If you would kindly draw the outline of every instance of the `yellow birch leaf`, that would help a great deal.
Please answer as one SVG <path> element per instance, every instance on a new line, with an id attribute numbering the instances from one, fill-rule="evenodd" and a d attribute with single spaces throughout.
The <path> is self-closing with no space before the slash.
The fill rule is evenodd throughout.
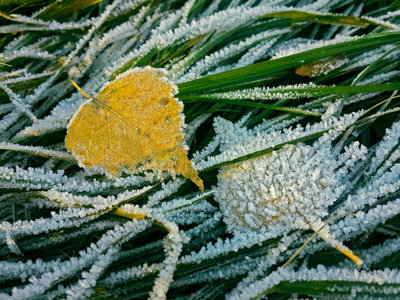
<path id="1" fill-rule="evenodd" d="M 147 67 L 145 68 L 134 68 L 120 75 L 112 82 L 105 85 L 95 99 L 87 95 L 78 88 L 89 100 L 82 105 L 70 121 L 65 142 L 67 148 L 77 159 L 80 166 L 97 169 L 116 176 L 123 171 L 132 172 L 145 168 L 155 168 L 163 170 L 172 170 L 191 180 L 203 191 L 204 189 L 203 183 L 187 156 L 183 134 L 184 118 L 182 112 L 182 103 L 173 97 L 177 92 L 177 87 L 166 79 L 166 71 Z"/>

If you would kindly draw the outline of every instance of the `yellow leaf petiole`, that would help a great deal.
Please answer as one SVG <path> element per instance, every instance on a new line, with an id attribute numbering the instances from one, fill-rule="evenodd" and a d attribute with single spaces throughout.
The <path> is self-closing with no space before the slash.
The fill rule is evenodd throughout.
<path id="1" fill-rule="evenodd" d="M 92 97 L 87 94 L 80 88 L 76 82 L 72 81 L 69 82 L 84 96 L 90 99 L 93 99 L 93 97 Z"/>

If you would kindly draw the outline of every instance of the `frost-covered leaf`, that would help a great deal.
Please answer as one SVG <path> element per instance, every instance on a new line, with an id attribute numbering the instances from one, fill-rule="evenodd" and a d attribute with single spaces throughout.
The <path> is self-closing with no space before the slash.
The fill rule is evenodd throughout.
<path id="1" fill-rule="evenodd" d="M 178 100 L 172 97 L 177 91 L 176 86 L 166 80 L 164 71 L 148 67 L 143 69 L 136 68 L 122 74 L 104 87 L 95 99 L 91 99 L 84 103 L 73 117 L 69 124 L 65 143 L 67 147 L 76 157 L 80 165 L 90 168 L 101 168 L 114 175 L 123 170 L 132 172 L 142 168 L 157 168 L 163 170 L 173 170 L 192 180 L 203 192 L 204 188 L 200 178 L 187 157 L 182 130 L 185 123 L 181 114 L 182 106 Z"/>

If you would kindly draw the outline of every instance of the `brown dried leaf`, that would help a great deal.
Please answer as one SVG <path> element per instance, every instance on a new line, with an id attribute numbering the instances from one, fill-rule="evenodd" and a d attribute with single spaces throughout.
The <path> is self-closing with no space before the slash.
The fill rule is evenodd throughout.
<path id="1" fill-rule="evenodd" d="M 96 99 L 92 98 L 83 104 L 73 117 L 69 124 L 65 143 L 68 150 L 72 152 L 81 166 L 100 168 L 116 176 L 122 170 L 133 172 L 141 168 L 157 168 L 163 170 L 170 169 L 193 181 L 203 192 L 204 188 L 203 183 L 188 158 L 182 131 L 184 124 L 183 117 L 181 113 L 182 107 L 180 102 L 172 96 L 177 93 L 177 87 L 166 79 L 166 73 L 162 70 L 147 67 L 145 68 L 135 68 L 120 75 L 112 82 L 106 85 L 98 95 Z"/>

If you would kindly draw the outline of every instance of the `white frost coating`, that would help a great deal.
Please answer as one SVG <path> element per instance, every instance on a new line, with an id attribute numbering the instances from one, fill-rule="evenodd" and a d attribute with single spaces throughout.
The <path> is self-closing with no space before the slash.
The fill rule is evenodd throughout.
<path id="1" fill-rule="evenodd" d="M 265 59 L 268 54 L 268 50 L 275 44 L 278 38 L 274 38 L 268 41 L 262 41 L 257 45 L 247 50 L 247 52 L 239 59 L 237 63 L 218 67 L 209 72 L 204 75 L 218 74 L 218 73 L 250 65 L 254 63 L 257 60 Z M 193 79 L 199 77 L 198 73 L 192 74 L 195 75 Z"/>
<path id="2" fill-rule="evenodd" d="M 0 33 L 13 33 L 23 31 L 55 31 L 68 30 L 81 29 L 89 26 L 93 24 L 96 20 L 96 19 L 87 20 L 79 23 L 73 22 L 68 23 L 66 22 L 60 23 L 54 20 L 50 22 L 43 21 L 35 19 L 20 15 L 16 15 L 18 18 L 12 20 L 22 23 L 26 24 L 16 24 L 1 26 L 0 29 Z M 31 25 L 24 25 L 29 24 Z"/>
<path id="3" fill-rule="evenodd" d="M 390 11 L 388 12 L 384 15 L 377 17 L 379 19 L 384 19 L 393 18 L 399 15 L 400 15 L 400 11 L 398 10 L 394 10 L 396 11 Z"/>
<path id="4" fill-rule="evenodd" d="M 393 107 L 395 108 L 385 110 L 383 111 L 379 111 L 378 113 L 370 115 L 369 117 L 368 115 L 368 119 L 375 119 L 379 117 L 394 113 L 399 112 L 400 110 L 400 108 L 398 107 Z"/>
<path id="5" fill-rule="evenodd" d="M 360 209 L 368 205 L 373 205 L 379 199 L 397 191 L 400 189 L 400 164 L 395 164 L 390 170 L 384 173 L 380 176 L 376 178 L 369 184 L 366 187 L 360 188 L 353 194 L 348 196 L 344 204 L 344 210 L 349 209 L 353 211 Z"/>
<path id="6" fill-rule="evenodd" d="M 309 50 L 335 44 L 352 41 L 361 38 L 360 36 L 351 37 L 349 36 L 343 36 L 337 35 L 334 39 L 326 41 L 325 40 L 317 41 L 313 41 L 309 40 L 305 43 L 300 43 L 296 45 L 296 47 L 283 48 L 283 47 L 277 52 L 272 55 L 272 59 L 275 59 L 295 54 L 303 52 Z"/>
<path id="7" fill-rule="evenodd" d="M 196 152 L 193 155 L 192 162 L 195 163 L 199 162 L 201 161 L 207 157 L 212 154 L 212 152 L 216 150 L 220 143 L 220 140 L 218 136 L 214 136 L 213 138 L 203 150 Z"/>
<path id="8" fill-rule="evenodd" d="M 19 256 L 23 256 L 23 254 L 17 244 L 11 232 L 9 231 L 8 230 L 5 234 L 6 238 L 6 243 L 10 251 L 15 254 Z"/>
<path id="9" fill-rule="evenodd" d="M 288 250 L 288 246 L 292 243 L 294 239 L 299 238 L 299 234 L 293 234 L 289 237 L 283 237 L 281 241 L 274 247 L 268 249 L 265 254 L 254 259 L 248 256 L 238 263 L 233 259 L 235 263 L 227 264 L 226 260 L 222 261 L 221 266 L 217 265 L 210 270 L 200 271 L 192 275 L 180 280 L 176 280 L 173 284 L 179 286 L 193 284 L 204 282 L 208 282 L 219 279 L 223 279 L 227 280 L 242 275 L 249 274 L 234 289 L 240 290 L 248 285 L 261 275 L 262 275 L 272 266 L 282 262 L 292 255 L 295 250 Z M 207 244 L 207 250 L 202 249 L 199 251 L 205 254 L 213 254 L 212 251 L 215 251 L 215 247 Z M 250 247 L 254 244 L 251 243 L 249 246 L 238 245 L 240 250 L 245 247 Z M 237 240 L 232 239 L 235 244 L 239 244 Z M 227 251 L 237 251 L 237 249 L 232 249 L 232 248 Z M 220 247 L 220 241 L 215 245 Z M 191 257 L 197 256 L 192 252 Z M 201 262 L 200 258 L 197 263 Z"/>
<path id="10" fill-rule="evenodd" d="M 159 299 L 166 299 L 166 294 L 171 283 L 178 259 L 182 250 L 182 238 L 178 226 L 174 223 L 167 220 L 162 213 L 160 214 L 150 208 L 144 207 L 140 208 L 130 204 L 126 204 L 120 207 L 125 212 L 135 214 L 144 214 L 151 219 L 160 223 L 169 231 L 164 243 L 165 257 L 158 275 L 155 281 L 152 291 L 150 294 L 150 299 L 158 300 Z"/>
<path id="11" fill-rule="evenodd" d="M 364 100 L 372 98 L 380 94 L 378 93 L 368 93 L 364 94 L 356 94 L 347 98 L 345 104 L 348 105 L 363 101 Z"/>
<path id="12" fill-rule="evenodd" d="M 14 299 L 31 299 L 36 296 L 43 294 L 48 289 L 55 285 L 58 280 L 68 278 L 74 276 L 79 271 L 85 268 L 89 265 L 95 265 L 101 255 L 108 252 L 112 248 L 111 244 L 120 245 L 138 233 L 144 231 L 150 224 L 150 222 L 141 220 L 142 221 L 133 220 L 121 226 L 117 226 L 112 230 L 109 231 L 99 239 L 97 243 L 93 244 L 84 251 L 80 251 L 79 257 L 73 257 L 69 260 L 56 267 L 49 272 L 43 273 L 41 277 L 31 277 L 31 283 L 20 288 L 14 288 L 11 297 Z M 4 294 L 0 294 L 1 297 L 8 296 Z"/>
<path id="13" fill-rule="evenodd" d="M 399 238 L 388 239 L 385 241 L 380 245 L 374 246 L 368 249 L 364 250 L 358 251 L 359 255 L 364 259 L 365 266 L 371 266 L 376 263 L 378 263 L 387 257 L 397 253 L 399 251 L 400 247 L 400 238 L 398 237 Z"/>
<path id="14" fill-rule="evenodd" d="M 66 128 L 68 123 L 73 115 L 78 109 L 87 99 L 83 97 L 81 93 L 75 91 L 69 98 L 61 100 L 58 103 L 47 116 L 34 122 L 31 126 L 27 126 L 20 132 L 15 136 L 18 138 L 31 135 L 37 136 L 56 131 L 62 130 Z M 100 89 L 104 82 L 89 80 L 90 81 L 81 88 L 89 94 L 91 94 Z"/>
<path id="15" fill-rule="evenodd" d="M 300 145 L 288 146 L 276 152 L 229 166 L 223 167 L 218 176 L 218 186 L 216 190 L 216 197 L 224 213 L 224 220 L 232 231 L 240 231 L 268 229 L 273 231 L 275 224 L 281 224 L 287 226 L 287 230 L 298 229 L 305 229 L 311 227 L 316 231 L 320 226 L 320 220 L 328 215 L 327 208 L 334 203 L 343 191 L 345 179 L 347 174 L 348 166 L 335 171 L 338 166 L 336 160 L 341 160 L 333 155 L 331 147 L 317 141 L 311 146 Z M 362 150 L 355 153 L 357 159 L 362 159 L 364 154 Z"/>
<path id="16" fill-rule="evenodd" d="M 336 231 L 335 236 L 340 238 L 344 238 L 348 240 L 360 234 L 373 228 L 400 213 L 400 199 L 396 199 L 384 205 L 379 205 L 372 209 L 370 209 L 367 214 L 359 210 L 356 214 L 357 218 L 351 216 L 347 216 L 342 220 L 332 225 L 331 228 L 332 232 Z"/>
<path id="17" fill-rule="evenodd" d="M 395 199 L 384 205 L 379 205 L 371 209 L 367 213 L 360 211 L 356 212 L 356 217 L 347 215 L 342 219 L 331 225 L 330 228 L 331 233 L 335 238 L 343 240 L 350 240 L 366 232 L 375 228 L 380 224 L 386 223 L 386 221 L 400 213 L 399 209 L 400 199 Z M 316 242 L 316 244 L 310 244 L 303 250 L 304 254 L 312 254 L 325 248 L 327 246 Z M 338 214 L 351 211 L 354 207 L 355 201 L 351 201 L 349 205 L 345 206 L 337 210 Z M 391 251 L 383 247 L 381 252 L 377 247 L 375 248 L 378 252 L 376 258 L 379 259 Z M 361 255 L 366 255 L 367 263 L 368 268 L 368 262 L 371 258 L 368 251 L 366 252 L 357 252 L 361 258 L 365 258 Z M 367 188 L 361 189 L 359 194 L 364 195 L 366 190 L 371 190 L 368 186 Z M 371 203 L 377 202 L 376 198 L 371 197 L 370 202 Z M 395 190 L 391 190 L 391 192 L 395 192 Z M 358 199 L 357 194 L 355 199 Z"/>
<path id="18" fill-rule="evenodd" d="M 16 123 L 16 122 L 23 114 L 21 110 L 13 110 L 2 118 L 0 121 L 0 134 L 2 133 L 6 133 L 7 129 L 9 129 L 12 125 Z"/>
<path id="19" fill-rule="evenodd" d="M 270 132 L 284 130 L 282 129 L 288 128 L 292 125 L 295 124 L 305 118 L 305 117 L 306 116 L 302 115 L 295 117 L 290 116 L 290 114 L 284 114 L 277 117 L 269 119 L 265 119 L 258 125 L 254 127 L 251 131 L 252 132 L 261 132 L 261 131 L 266 133 Z"/>
<path id="20" fill-rule="evenodd" d="M 50 200 L 60 204 L 60 206 L 73 207 L 79 206 L 82 207 L 86 206 L 93 207 L 97 210 L 102 210 L 109 209 L 129 199 L 134 198 L 144 193 L 153 187 L 148 185 L 147 187 L 143 187 L 137 190 L 126 191 L 118 194 L 117 196 L 112 196 L 104 197 L 99 195 L 94 197 L 86 196 L 74 195 L 70 193 L 64 192 L 59 192 L 53 189 L 47 191 L 39 192 L 39 194 L 45 196 Z"/>
<path id="21" fill-rule="evenodd" d="M 33 250 L 44 247 L 60 244 L 75 238 L 80 238 L 78 237 L 86 236 L 91 233 L 95 231 L 103 231 L 111 229 L 116 226 L 120 222 L 111 221 L 108 220 L 104 221 L 98 221 L 94 223 L 89 223 L 82 225 L 78 228 L 74 228 L 72 232 L 67 233 L 53 237 L 50 239 L 46 236 L 40 239 L 36 239 L 35 243 L 24 244 L 24 250 L 27 251 Z"/>
<path id="22" fill-rule="evenodd" d="M 90 39 L 93 35 L 96 29 L 98 29 L 108 18 L 113 10 L 122 0 L 116 0 L 111 4 L 107 6 L 102 14 L 94 21 L 92 26 L 87 34 L 85 35 L 78 41 L 74 50 L 70 52 L 62 64 L 62 67 L 64 67 L 70 64 L 82 48 Z M 30 104 L 33 104 L 40 100 L 40 98 L 50 87 L 54 83 L 62 69 L 60 67 L 48 80 L 41 84 L 35 89 L 33 94 L 26 97 L 25 101 Z"/>
<path id="23" fill-rule="evenodd" d="M 384 53 L 389 51 L 393 49 L 393 45 L 384 45 L 386 46 L 379 47 L 373 50 L 367 51 L 362 54 L 351 59 L 349 63 L 345 68 L 345 70 L 350 70 L 355 68 L 367 66 L 373 63 L 381 57 Z M 392 52 L 388 55 L 383 58 L 382 60 L 389 60 L 398 58 L 400 51 L 400 49 L 399 49 Z"/>
<path id="24" fill-rule="evenodd" d="M 178 27 L 173 30 L 161 31 L 159 27 L 157 30 L 157 34 L 153 34 L 151 38 L 137 50 L 136 49 L 116 62 L 113 66 L 107 70 L 107 74 L 111 74 L 133 59 L 141 58 L 152 50 L 163 48 L 174 43 L 183 36 L 187 41 L 194 37 L 212 32 L 216 27 L 221 32 L 225 32 L 233 28 L 233 25 L 238 26 L 257 16 L 269 13 L 278 9 L 277 8 L 273 8 L 269 5 L 262 5 L 257 7 L 249 8 L 237 7 L 218 12 L 210 16 L 192 22 L 186 26 Z M 182 65 L 185 61 L 183 59 Z"/>
<path id="25" fill-rule="evenodd" d="M 182 8 L 161 18 L 161 20 L 157 27 L 151 29 L 152 35 L 154 37 L 159 36 L 164 33 L 172 30 L 172 28 L 179 22 L 177 21 L 181 21 L 180 25 L 183 27 L 186 27 L 186 23 L 187 15 L 188 14 L 190 9 L 193 4 L 192 0 L 186 3 Z"/>
<path id="26" fill-rule="evenodd" d="M 147 205 L 151 207 L 157 205 L 161 200 L 177 191 L 182 184 L 188 180 L 185 178 L 176 178 L 175 180 L 164 183 L 163 181 L 161 190 L 160 190 L 149 196 L 148 200 Z"/>
<path id="27" fill-rule="evenodd" d="M 89 42 L 90 46 L 88 50 L 85 55 L 84 60 L 86 63 L 86 69 L 91 65 L 93 61 L 100 52 L 107 46 L 118 41 L 142 34 L 143 28 L 139 29 L 142 31 L 140 31 L 136 28 L 139 27 L 139 22 L 148 11 L 150 6 L 145 6 L 140 9 L 139 13 L 130 18 L 128 22 L 123 23 L 107 32 L 99 40 L 96 36 Z M 139 4 L 144 1 L 128 1 L 131 3 L 122 4 L 114 10 L 122 10 L 126 9 L 130 10 L 132 6 L 133 7 Z"/>
<path id="28" fill-rule="evenodd" d="M 20 96 L 15 93 L 4 83 L 0 81 L 0 88 L 2 88 L 7 94 L 12 103 L 22 112 L 28 116 L 32 121 L 36 121 L 37 120 L 36 116 L 32 113 L 31 108 L 25 103 L 23 101 L 20 97 Z"/>
<path id="29" fill-rule="evenodd" d="M 208 7 L 207 8 L 201 15 L 202 18 L 204 18 L 208 17 L 212 14 L 216 12 L 218 9 L 219 4 L 220 6 L 221 0 L 215 0 L 211 2 L 210 2 Z"/>
<path id="30" fill-rule="evenodd" d="M 171 201 L 161 203 L 160 207 L 156 208 L 162 212 L 166 212 L 175 210 L 181 207 L 188 206 L 193 205 L 191 204 L 197 203 L 204 199 L 208 198 L 214 194 L 214 191 L 210 190 L 208 191 L 203 192 L 205 193 L 200 193 L 196 196 L 190 199 L 182 198 L 175 199 Z"/>
<path id="31" fill-rule="evenodd" d="M 11 84 L 23 82 L 36 79 L 40 79 L 39 78 L 51 76 L 54 72 L 50 72 L 46 71 L 41 73 L 36 74 L 32 74 L 24 70 L 20 70 L 18 71 L 22 71 L 23 74 L 19 74 L 22 76 L 16 77 L 10 76 L 10 78 L 3 81 L 6 85 Z"/>
<path id="32" fill-rule="evenodd" d="M 190 1 L 186 1 L 186 2 L 181 9 L 179 13 L 180 17 L 179 26 L 183 26 L 187 25 L 187 20 L 189 13 L 193 6 L 196 1 L 197 0 L 188 0 Z"/>
<path id="33" fill-rule="evenodd" d="M 179 78 L 177 82 L 184 82 L 192 80 L 196 78 L 206 71 L 213 67 L 217 67 L 222 61 L 230 57 L 235 55 L 249 47 L 266 39 L 272 39 L 277 36 L 279 36 L 288 32 L 287 28 L 280 30 L 275 30 L 265 31 L 258 34 L 250 37 L 245 40 L 238 43 L 229 45 L 216 52 L 214 52 L 210 55 L 199 61 L 193 67 L 189 69 L 185 75 L 181 76 L 181 74 L 175 71 L 173 66 L 172 70 L 174 78 Z M 214 72 L 220 72 L 218 69 Z M 229 69 L 233 68 L 232 65 Z"/>
<path id="34" fill-rule="evenodd" d="M 124 283 L 127 280 L 135 278 L 139 278 L 144 277 L 147 275 L 152 274 L 159 271 L 161 269 L 162 265 L 163 264 L 155 264 L 157 263 L 149 265 L 145 264 L 142 266 L 136 267 L 132 267 L 115 273 L 115 272 L 112 273 L 107 277 L 99 282 L 100 285 L 104 284 L 108 286 L 112 287 L 116 285 Z"/>
<path id="35" fill-rule="evenodd" d="M 397 25 L 388 21 L 383 21 L 383 20 L 379 18 L 375 18 L 367 16 L 364 17 L 364 18 L 382 26 L 393 30 L 400 30 L 400 26 Z"/>
<path id="36" fill-rule="evenodd" d="M 116 178 L 112 180 L 106 180 L 101 182 L 96 180 L 88 180 L 78 174 L 77 176 L 68 177 L 64 175 L 63 171 L 59 171 L 55 173 L 51 171 L 47 171 L 40 168 L 29 168 L 25 170 L 19 167 L 12 168 L 4 167 L 0 167 L 0 187 L 11 189 L 25 189 L 29 190 L 34 189 L 54 189 L 60 192 L 66 191 L 69 192 L 82 192 L 99 193 L 112 187 L 116 187 L 141 186 L 147 182 L 147 178 L 132 175 L 125 178 Z"/>
<path id="37" fill-rule="evenodd" d="M 180 262 L 184 264 L 195 263 L 199 263 L 204 260 L 211 259 L 217 257 L 221 255 L 225 255 L 231 252 L 235 252 L 241 249 L 245 248 L 249 248 L 254 245 L 261 243 L 266 240 L 271 239 L 277 237 L 276 232 L 262 231 L 257 232 L 251 232 L 251 231 L 240 233 L 236 233 L 234 237 L 230 239 L 228 238 L 224 240 L 220 238 L 217 239 L 217 242 L 213 243 L 208 243 L 204 246 L 197 252 L 193 252 L 189 255 L 183 256 L 180 261 Z M 278 224 L 277 228 L 280 226 Z"/>
<path id="38" fill-rule="evenodd" d="M 280 99 L 296 99 L 306 97 L 314 97 L 318 91 L 301 91 L 307 89 L 317 89 L 322 88 L 327 86 L 318 86 L 311 82 L 311 83 L 300 84 L 294 85 L 289 85 L 274 87 L 258 87 L 250 89 L 245 89 L 237 91 L 219 93 L 203 94 L 201 96 L 206 98 L 213 99 L 229 99 L 246 100 L 248 99 L 253 100 L 257 100 L 261 99 L 265 100 Z"/>
<path id="39" fill-rule="evenodd" d="M 257 258 L 252 258 L 248 257 L 245 259 L 238 262 L 232 263 L 227 264 L 227 260 L 220 264 L 216 264 L 211 270 L 207 269 L 203 271 L 203 270 L 193 273 L 181 279 L 178 279 L 173 282 L 173 287 L 185 286 L 202 283 L 208 282 L 212 282 L 218 280 L 228 280 L 231 278 L 236 278 L 239 276 L 244 275 L 252 271 L 261 265 L 266 265 L 270 266 L 274 264 L 278 261 L 280 261 L 279 257 L 280 251 L 276 251 L 271 255 L 266 255 L 265 257 Z M 210 293 L 210 298 L 216 294 Z M 199 294 L 204 297 L 200 289 Z M 205 299 L 210 299 L 206 297 Z M 195 294 L 190 295 L 194 296 Z"/>
<path id="40" fill-rule="evenodd" d="M 4 55 L 12 55 L 16 50 L 16 52 L 23 51 L 36 51 L 41 48 L 45 45 L 51 44 L 55 42 L 55 41 L 59 41 L 59 37 L 52 36 L 50 37 L 43 37 L 32 43 L 26 44 L 24 43 L 23 39 L 23 35 L 22 35 L 10 42 L 4 49 Z M 55 51 L 55 53 L 60 53 L 59 51 Z"/>
<path id="41" fill-rule="evenodd" d="M 158 300 L 159 299 L 166 299 L 166 295 L 173 278 L 173 274 L 175 270 L 178 259 L 182 250 L 182 239 L 180 235 L 178 227 L 173 223 L 165 221 L 162 223 L 167 226 L 170 230 L 167 236 L 167 241 L 165 242 L 164 249 L 167 251 L 165 260 L 163 262 L 164 266 L 159 272 L 154 284 L 152 292 L 150 292 L 150 299 Z"/>
<path id="42" fill-rule="evenodd" d="M 219 209 L 206 201 L 203 201 L 192 205 L 183 207 L 178 210 L 169 211 L 165 213 L 165 217 L 169 220 L 179 225 L 197 224 L 202 222 L 207 219 L 208 219 L 209 215 L 213 214 Z"/>
<path id="43" fill-rule="evenodd" d="M 354 168 L 358 160 L 365 157 L 366 149 L 355 145 L 345 148 L 345 152 L 336 158 L 329 158 L 332 154 L 328 141 L 336 136 L 326 137 L 314 143 L 313 147 L 300 145 L 290 146 L 262 157 L 225 167 L 220 171 L 218 186 L 216 190 L 216 198 L 219 202 L 224 213 L 224 220 L 232 231 L 246 232 L 250 230 L 267 230 L 271 233 L 278 235 L 294 228 L 308 228 L 312 226 L 314 230 L 318 230 L 320 219 L 327 217 L 326 207 L 334 203 L 346 189 L 350 168 Z M 371 184 L 357 190 L 347 198 L 344 204 L 335 214 L 340 214 L 361 209 L 366 205 L 372 205 L 379 199 L 400 190 L 400 165 L 389 162 L 390 170 L 384 167 L 380 173 L 374 177 Z M 368 214 L 359 212 L 356 219 L 350 216 L 331 226 L 331 233 L 328 240 L 339 248 L 344 248 L 332 240 L 330 236 L 342 239 L 349 239 L 381 223 L 399 213 L 398 200 L 369 210 Z M 386 160 L 384 153 L 398 144 L 398 137 L 397 123 L 387 132 L 388 136 L 395 134 L 395 137 L 385 137 L 376 150 L 377 156 L 382 161 Z M 225 133 L 230 131 L 236 134 L 226 137 L 223 149 L 236 148 L 244 144 L 242 140 L 245 135 L 231 123 L 225 122 Z M 396 156 L 389 161 L 396 161 L 399 156 L 396 151 L 391 154 Z M 310 246 L 309 253 L 317 251 Z M 276 223 L 284 226 L 275 228 Z M 301 212 L 298 219 L 295 215 Z M 290 226 L 284 230 L 285 225 Z"/>
<path id="44" fill-rule="evenodd" d="M 278 38 L 274 38 L 269 41 L 264 41 L 248 50 L 239 60 L 236 64 L 234 64 L 232 68 L 237 68 L 253 64 L 255 62 L 258 60 L 262 60 L 266 58 L 268 54 L 268 50 L 278 41 Z"/>
<path id="45" fill-rule="evenodd" d="M 352 121 L 348 120 L 347 124 L 330 116 L 323 120 L 333 122 L 331 130 L 323 135 L 311 145 L 305 145 L 298 143 L 294 145 L 287 145 L 281 149 L 268 154 L 241 162 L 222 167 L 218 175 L 218 184 L 215 190 L 215 199 L 219 203 L 224 216 L 224 220 L 229 230 L 235 234 L 247 232 L 265 231 L 275 236 L 284 235 L 295 229 L 311 229 L 317 232 L 328 243 L 337 249 L 345 253 L 353 253 L 331 234 L 328 226 L 320 230 L 325 224 L 322 220 L 326 220 L 329 216 L 329 207 L 335 203 L 346 190 L 348 183 L 348 175 L 350 168 L 365 158 L 366 148 L 355 143 L 345 148 L 342 154 L 335 153 L 331 144 L 347 126 L 351 125 Z M 222 151 L 241 148 L 250 148 L 246 142 L 252 138 L 248 136 L 248 131 L 225 121 L 225 128 L 216 128 L 217 134 L 225 134 L 224 140 L 221 146 Z M 357 265 L 362 264 L 362 260 L 358 259 Z M 263 135 L 258 131 L 258 139 Z M 286 130 L 281 135 L 290 131 Z M 229 136 L 229 132 L 235 133 Z"/>
<path id="46" fill-rule="evenodd" d="M 295 241 L 299 242 L 300 244 L 305 242 L 305 237 L 301 235 L 299 231 L 290 234 L 282 238 L 282 242 L 275 247 L 271 249 L 269 249 L 267 257 L 260 262 L 257 267 L 250 271 L 247 277 L 243 278 L 237 285 L 229 294 L 234 294 L 249 286 L 252 283 L 256 281 L 261 277 L 268 273 L 272 265 L 275 265 L 282 262 L 286 260 L 286 257 L 290 257 L 294 253 L 293 249 L 288 251 L 289 246 Z"/>
<path id="47" fill-rule="evenodd" d="M 30 235 L 38 235 L 42 233 L 47 233 L 50 231 L 66 228 L 78 227 L 97 218 L 97 214 L 103 214 L 95 209 L 83 209 L 69 208 L 59 213 L 53 213 L 51 218 L 40 218 L 33 221 L 23 221 L 19 220 L 13 223 L 11 223 L 4 221 L 0 224 L 0 242 L 4 242 L 7 240 L 6 236 L 6 232 L 9 231 L 16 237 L 20 237 Z"/>
<path id="48" fill-rule="evenodd" d="M 400 138 L 400 121 L 397 122 L 393 123 L 392 127 L 387 129 L 384 137 L 381 142 L 379 142 L 378 146 L 375 151 L 375 156 L 372 160 L 369 169 L 366 174 L 368 176 L 377 172 L 380 166 L 381 169 L 377 175 L 381 175 L 385 171 L 392 165 L 394 161 L 387 160 L 389 156 L 393 150 L 398 145 Z"/>
<path id="49" fill-rule="evenodd" d="M 329 283 L 329 281 L 343 281 L 345 286 L 347 281 L 353 281 L 356 286 L 357 282 L 365 284 L 376 283 L 380 285 L 384 283 L 400 284 L 400 271 L 396 269 L 390 269 L 371 271 L 362 271 L 351 269 L 346 269 L 334 267 L 328 268 L 320 265 L 315 269 L 301 268 L 298 272 L 288 268 L 284 269 L 280 268 L 264 278 L 245 287 L 241 290 L 235 290 L 235 293 L 228 294 L 226 299 L 237 300 L 251 299 L 256 297 L 263 292 L 271 289 L 282 282 L 311 281 L 324 281 Z M 395 289 L 387 294 L 396 294 L 400 293 L 400 288 L 396 287 L 392 287 Z M 371 297 L 374 291 L 362 289 L 361 291 L 370 295 Z M 385 294 L 385 288 L 379 288 L 380 292 Z M 352 296 L 357 297 L 357 292 Z M 361 297 L 364 293 L 359 293 Z"/>
<path id="50" fill-rule="evenodd" d="M 184 138 L 187 144 L 190 145 L 195 135 L 196 130 L 200 127 L 200 125 L 206 121 L 212 114 L 210 113 L 206 113 L 197 117 L 188 124 L 186 126 L 184 132 Z"/>
<path id="51" fill-rule="evenodd" d="M 18 51 L 14 51 L 11 55 L 4 56 L 4 58 L 6 61 L 10 61 L 15 59 L 23 57 L 32 58 L 43 59 L 56 60 L 57 58 L 55 55 L 51 54 L 50 54 L 46 51 L 39 51 L 41 52 L 31 50 L 27 50 L 23 51 L 19 50 Z"/>
<path id="52" fill-rule="evenodd" d="M 110 247 L 105 254 L 100 254 L 97 259 L 87 272 L 86 271 L 82 273 L 82 278 L 75 284 L 67 288 L 67 292 L 66 292 L 68 300 L 77 299 L 82 299 L 90 297 L 94 292 L 94 288 L 99 277 L 105 270 L 114 260 L 118 253 L 119 247 Z"/>
<path id="53" fill-rule="evenodd" d="M 400 74 L 400 71 L 390 71 L 388 72 L 387 72 L 375 75 L 371 77 L 360 81 L 355 84 L 358 85 L 362 85 L 377 84 L 388 81 L 389 80 L 393 78 L 394 78 Z"/>
<path id="54" fill-rule="evenodd" d="M 55 159 L 59 159 L 71 162 L 75 162 L 75 161 L 71 155 L 65 152 L 58 151 L 47 149 L 43 147 L 37 146 L 24 146 L 16 144 L 5 142 L 0 142 L 0 149 L 3 150 L 19 151 L 22 152 L 31 153 L 35 155 L 54 158 Z"/>
<path id="55" fill-rule="evenodd" d="M 7 103 L 3 104 L 0 104 L 0 115 L 4 115 L 12 111 L 15 107 L 16 106 L 12 103 Z"/>
<path id="56" fill-rule="evenodd" d="M 276 131 L 271 131 L 266 134 L 262 132 L 255 132 L 250 135 L 245 129 L 221 118 L 216 118 L 214 127 L 217 133 L 220 137 L 223 145 L 221 148 L 221 154 L 209 157 L 207 161 L 202 161 L 195 164 L 196 170 L 202 170 L 227 161 L 230 161 L 239 157 L 265 149 L 271 147 L 302 137 L 327 130 L 333 130 L 331 137 L 336 135 L 338 131 L 342 130 L 353 123 L 362 114 L 361 110 L 359 113 L 344 116 L 339 119 L 333 118 L 329 118 L 313 125 L 308 125 L 304 128 L 299 126 L 294 129 L 286 129 L 282 132 Z"/>
<path id="57" fill-rule="evenodd" d="M 193 228 L 189 229 L 190 230 L 185 231 L 185 235 L 190 238 L 212 231 L 219 222 L 220 222 L 222 218 L 222 214 L 220 212 L 216 212 L 213 216 L 208 218 L 202 223 Z"/>
<path id="58" fill-rule="evenodd" d="M 41 259 L 36 259 L 38 260 L 34 261 L 29 260 L 24 263 L 22 262 L 6 262 L 4 261 L 0 262 L 0 274 L 2 280 L 7 280 L 20 278 L 24 283 L 28 277 L 33 276 L 37 276 L 43 273 L 48 272 L 53 269 L 60 264 L 60 258 L 52 261 L 46 262 Z"/>

